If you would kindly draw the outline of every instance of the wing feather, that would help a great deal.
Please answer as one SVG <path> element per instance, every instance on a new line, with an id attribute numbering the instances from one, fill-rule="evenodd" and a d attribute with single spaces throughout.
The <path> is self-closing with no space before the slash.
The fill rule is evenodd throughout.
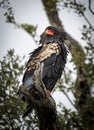
<path id="1" fill-rule="evenodd" d="M 36 69 L 37 65 L 42 62 L 44 63 L 44 66 L 42 75 L 42 79 L 43 79 L 48 75 L 49 75 L 48 72 L 52 73 L 50 72 L 51 66 L 52 66 L 54 65 L 57 57 L 60 53 L 60 45 L 59 47 L 58 43 L 50 43 L 48 44 L 44 44 L 43 47 L 38 48 L 40 49 L 34 50 L 37 52 L 33 52 L 33 54 L 30 58 L 26 66 L 26 70 L 23 78 L 23 83 L 25 82 L 26 85 L 27 82 L 25 81 L 29 80 L 31 77 L 32 79 L 33 74 Z M 29 83 L 30 84 L 32 80 L 30 82 L 28 81 Z M 48 76 L 49 77 L 50 79 L 50 76 Z"/>
<path id="2" fill-rule="evenodd" d="M 27 65 L 27 71 L 30 71 L 33 67 L 33 70 L 36 66 L 38 62 L 42 62 L 42 61 L 46 60 L 46 59 L 51 57 L 51 55 L 56 54 L 54 55 L 59 55 L 60 50 L 59 52 L 59 50 L 60 48 L 58 44 L 56 43 L 52 43 L 48 44 L 44 44 L 42 49 L 41 49 L 37 55 L 38 56 L 34 55 L 31 59 L 31 61 L 30 59 Z"/>

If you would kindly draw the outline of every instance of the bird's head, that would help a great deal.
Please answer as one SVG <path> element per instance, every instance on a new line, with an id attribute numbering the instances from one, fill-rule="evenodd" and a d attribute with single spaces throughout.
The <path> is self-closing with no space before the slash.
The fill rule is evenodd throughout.
<path id="1" fill-rule="evenodd" d="M 62 44 L 65 39 L 65 33 L 60 31 L 60 30 L 52 26 L 48 26 L 45 30 L 40 37 L 40 44 L 47 44 L 53 42 L 57 42 L 61 44 Z"/>
<path id="2" fill-rule="evenodd" d="M 46 35 L 54 37 L 55 33 L 55 30 L 51 27 L 47 27 L 44 32 Z"/>

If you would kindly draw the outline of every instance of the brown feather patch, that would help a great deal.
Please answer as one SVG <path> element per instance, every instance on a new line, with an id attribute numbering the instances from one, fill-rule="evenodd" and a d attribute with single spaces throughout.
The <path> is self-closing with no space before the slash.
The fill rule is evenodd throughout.
<path id="1" fill-rule="evenodd" d="M 27 66 L 27 71 L 29 71 L 36 68 L 38 63 L 43 61 L 48 58 L 52 55 L 54 54 L 59 55 L 60 51 L 60 45 L 59 47 L 58 43 L 50 43 L 48 44 L 44 44 L 42 49 L 41 50 L 38 54 L 37 56 L 33 56 L 33 57 L 30 61 Z"/>

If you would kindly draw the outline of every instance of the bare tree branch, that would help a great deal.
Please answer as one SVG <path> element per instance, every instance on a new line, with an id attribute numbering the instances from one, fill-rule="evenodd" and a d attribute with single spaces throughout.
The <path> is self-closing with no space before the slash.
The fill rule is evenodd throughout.
<path id="1" fill-rule="evenodd" d="M 68 113 L 69 115 L 75 123 L 80 129 L 80 130 L 84 130 L 86 129 L 82 127 L 77 120 L 73 117 L 71 113 Z"/>
<path id="2" fill-rule="evenodd" d="M 91 0 L 88 0 L 89 9 L 92 14 L 94 15 L 94 12 L 91 7 Z"/>
<path id="3" fill-rule="evenodd" d="M 94 29 L 94 28 L 90 22 L 87 18 L 84 12 L 81 13 L 83 17 L 92 29 L 93 31 Z M 79 10 L 77 1 L 75 0 L 74 1 L 74 2 L 76 6 L 77 9 Z M 89 0 L 89 8 L 91 12 L 91 0 Z M 93 11 L 93 13 L 94 13 L 94 12 Z"/>
<path id="4" fill-rule="evenodd" d="M 62 89 L 61 88 L 61 92 L 63 92 L 66 97 L 74 108 L 77 109 L 75 105 L 70 98 L 66 92 Z M 63 89 L 63 86 L 62 87 Z"/>
<path id="5" fill-rule="evenodd" d="M 86 14 L 82 14 L 84 18 L 92 29 L 94 32 L 94 28 L 90 22 L 85 15 Z"/>
<path id="6" fill-rule="evenodd" d="M 58 15 L 57 9 L 56 6 L 56 1 L 52 1 L 50 6 L 49 0 L 42 0 L 46 13 L 48 17 L 49 21 L 51 25 L 57 27 L 57 24 L 59 29 L 63 29 L 62 23 L 59 18 Z M 54 8 L 53 9 L 53 7 L 54 7 Z"/>

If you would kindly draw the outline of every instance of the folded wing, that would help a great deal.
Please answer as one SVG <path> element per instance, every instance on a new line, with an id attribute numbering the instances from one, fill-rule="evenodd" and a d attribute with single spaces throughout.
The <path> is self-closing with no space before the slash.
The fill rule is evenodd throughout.
<path id="1" fill-rule="evenodd" d="M 61 49 L 58 43 L 48 43 L 50 44 L 45 44 L 34 51 L 31 56 L 26 66 L 26 70 L 23 78 L 23 83 L 26 87 L 33 86 L 34 84 L 33 76 L 34 72 L 38 66 L 39 62 L 41 66 L 41 63 L 43 63 L 42 75 L 41 79 L 42 79 L 47 89 L 51 91 L 56 83 L 58 79 L 58 77 L 59 79 L 62 73 L 62 56 L 60 55 Z"/>

